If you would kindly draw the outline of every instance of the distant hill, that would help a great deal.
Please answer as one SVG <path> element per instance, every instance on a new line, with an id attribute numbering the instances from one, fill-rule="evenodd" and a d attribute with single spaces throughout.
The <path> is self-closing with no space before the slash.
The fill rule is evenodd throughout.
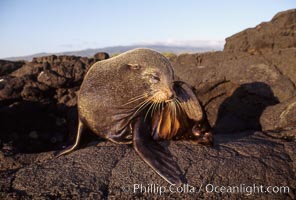
<path id="1" fill-rule="evenodd" d="M 56 53 L 41 53 L 25 56 L 18 57 L 14 57 L 2 58 L 5 60 L 12 60 L 10 61 L 22 60 L 31 61 L 33 57 L 38 57 L 52 55 L 52 54 L 57 55 L 72 55 L 86 57 L 90 57 L 94 55 L 95 53 L 100 52 L 107 52 L 109 55 L 121 53 L 135 48 L 149 48 L 153 49 L 162 53 L 167 52 L 176 53 L 174 54 L 187 53 L 192 53 L 209 51 L 214 50 L 222 50 L 222 47 L 218 47 L 205 46 L 197 47 L 179 46 L 157 45 L 132 45 L 128 46 L 117 46 L 101 48 L 93 49 L 88 49 L 77 51 L 62 52 Z"/>

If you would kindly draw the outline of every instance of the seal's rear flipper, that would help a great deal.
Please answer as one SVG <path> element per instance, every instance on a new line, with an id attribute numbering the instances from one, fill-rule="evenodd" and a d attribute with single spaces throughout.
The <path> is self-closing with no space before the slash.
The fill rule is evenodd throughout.
<path id="1" fill-rule="evenodd" d="M 134 148 L 139 155 L 154 171 L 171 184 L 175 184 L 179 185 L 185 182 L 182 178 L 181 171 L 178 165 L 174 160 L 169 150 L 160 145 L 157 141 L 153 140 L 151 133 L 151 127 L 140 117 L 136 119 L 133 125 L 133 142 Z"/>
<path id="2" fill-rule="evenodd" d="M 61 151 L 59 151 L 55 153 L 55 157 L 59 157 L 59 156 L 67 154 L 71 152 L 77 148 L 80 140 L 81 138 L 82 133 L 84 129 L 84 127 L 83 123 L 79 120 L 78 129 L 76 138 L 75 142 L 73 146 L 70 146 L 65 149 Z"/>

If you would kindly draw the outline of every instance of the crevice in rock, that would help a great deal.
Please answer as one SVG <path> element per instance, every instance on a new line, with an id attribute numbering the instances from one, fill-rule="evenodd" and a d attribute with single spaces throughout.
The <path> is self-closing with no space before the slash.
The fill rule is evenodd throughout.
<path id="1" fill-rule="evenodd" d="M 228 93 L 224 92 L 222 93 L 221 93 L 215 96 L 210 98 L 209 100 L 204 103 L 204 107 L 207 108 L 210 103 L 216 99 L 223 96 L 227 94 Z"/>
<path id="2" fill-rule="evenodd" d="M 230 82 L 230 80 L 226 80 L 225 78 L 221 80 L 214 84 L 206 91 L 204 92 L 207 93 L 215 89 L 223 84 Z"/>
<path id="3" fill-rule="evenodd" d="M 100 189 L 102 192 L 104 197 L 106 197 L 106 200 L 108 198 L 109 194 L 109 185 L 110 181 L 109 179 L 108 184 L 104 184 Z"/>
<path id="4" fill-rule="evenodd" d="M 189 163 L 187 167 L 183 169 L 185 170 L 184 171 L 183 176 L 186 177 L 189 169 L 191 168 L 193 164 L 191 159 L 188 157 L 187 159 Z"/>

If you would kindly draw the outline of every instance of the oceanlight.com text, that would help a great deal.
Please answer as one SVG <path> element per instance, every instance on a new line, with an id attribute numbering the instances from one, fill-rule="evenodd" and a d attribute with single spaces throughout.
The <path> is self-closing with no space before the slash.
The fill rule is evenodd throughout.
<path id="1" fill-rule="evenodd" d="M 133 193 L 149 193 L 151 194 L 162 195 L 166 193 L 201 193 L 199 192 L 208 193 L 239 193 L 248 195 L 259 194 L 289 194 L 290 190 L 289 186 L 266 186 L 257 184 L 249 185 L 243 184 L 227 186 L 219 186 L 214 184 L 208 183 L 210 184 L 202 184 L 198 186 L 193 186 L 189 184 L 175 185 L 164 186 L 157 184 L 136 184 L 123 186 L 121 187 L 124 192 Z"/>

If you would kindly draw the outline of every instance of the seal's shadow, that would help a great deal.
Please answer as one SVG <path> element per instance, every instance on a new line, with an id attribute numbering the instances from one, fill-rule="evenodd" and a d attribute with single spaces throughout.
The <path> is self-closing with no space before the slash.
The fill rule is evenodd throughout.
<path id="1" fill-rule="evenodd" d="M 274 95 L 269 85 L 265 83 L 261 82 L 254 82 L 240 85 L 233 93 L 230 97 L 226 98 L 219 107 L 217 119 L 213 128 L 214 132 L 217 134 L 234 134 L 239 135 L 238 133 L 244 132 L 248 132 L 250 135 L 256 131 L 261 131 L 260 117 L 265 109 L 267 107 L 279 103 L 279 100 Z"/>

